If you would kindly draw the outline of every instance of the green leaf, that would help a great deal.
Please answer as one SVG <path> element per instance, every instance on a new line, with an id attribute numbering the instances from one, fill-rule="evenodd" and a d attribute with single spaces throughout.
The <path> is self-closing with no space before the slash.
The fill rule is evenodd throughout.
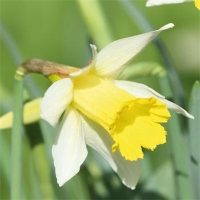
<path id="1" fill-rule="evenodd" d="M 163 196 L 168 199 L 175 199 L 174 193 L 175 193 L 174 181 L 173 176 L 172 163 L 168 161 L 164 163 L 159 167 L 160 168 L 154 170 L 153 174 L 144 182 L 144 188 L 145 192 L 152 191 L 158 192 Z M 167 188 L 166 186 L 167 184 Z"/>
<path id="2" fill-rule="evenodd" d="M 51 178 L 50 170 L 50 166 L 49 166 L 47 157 L 44 145 L 43 143 L 38 143 L 40 144 L 37 144 L 33 147 L 32 148 L 33 162 L 37 177 L 38 177 L 39 181 L 40 189 L 44 200 L 45 199 L 54 199 L 55 197 L 54 190 Z"/>
<path id="3" fill-rule="evenodd" d="M 10 144 L 10 133 L 9 135 L 8 131 L 0 131 L 0 166 L 0 199 L 9 199 L 9 192 L 10 174 L 10 168 L 9 170 L 10 162 L 10 158 L 9 160 L 10 152 L 10 148 L 9 150 Z"/>
<path id="4" fill-rule="evenodd" d="M 178 118 L 177 114 L 172 113 L 172 116 L 167 125 L 168 134 L 167 139 L 168 139 L 168 143 L 171 155 L 171 161 L 173 165 L 174 176 L 175 186 L 176 198 L 181 199 L 191 199 L 192 197 L 192 188 L 190 176 L 189 165 L 189 151 L 187 146 L 187 142 L 185 140 L 182 129 L 179 117 Z M 161 84 L 160 85 L 162 92 L 165 96 L 166 93 L 172 93 L 171 88 L 166 86 L 166 85 L 170 86 L 168 82 L 167 77 L 163 77 L 159 80 Z"/>
<path id="5" fill-rule="evenodd" d="M 200 135 L 199 133 L 200 127 L 200 83 L 198 82 L 196 82 L 193 87 L 191 95 L 190 104 L 190 113 L 193 114 L 193 115 L 195 119 L 189 121 L 189 136 L 190 156 L 190 161 L 192 176 L 193 185 L 195 193 L 195 199 L 200 199 L 200 189 L 199 191 L 200 185 L 200 144 L 199 146 L 200 139 Z"/>
<path id="6" fill-rule="evenodd" d="M 47 146 L 45 146 L 44 140 L 39 124 L 31 124 L 27 126 L 26 125 L 26 130 L 31 149 L 30 156 L 32 156 L 32 162 L 35 174 L 37 178 L 41 194 L 43 199 L 54 199 L 56 195 L 55 194 L 55 188 L 53 185 L 53 180 L 51 179 L 52 163 L 49 159 L 49 155 L 47 153 Z"/>
<path id="7" fill-rule="evenodd" d="M 74 177 L 68 182 L 65 185 L 63 189 L 65 194 L 65 198 L 67 196 L 68 199 L 78 200 L 83 199 L 91 199 L 89 194 L 88 185 L 81 175 L 82 174 L 79 174 Z M 64 199 L 64 196 L 63 197 Z"/>
<path id="8" fill-rule="evenodd" d="M 182 135 L 182 130 L 180 125 L 180 121 L 177 115 L 172 113 L 172 116 L 167 126 L 168 128 L 168 142 L 171 153 L 171 159 L 173 166 L 174 170 L 174 174 L 176 191 L 176 198 L 181 199 L 191 199 L 192 197 L 192 187 L 190 178 L 189 163 L 189 154 L 188 150 L 187 143 L 185 140 L 183 133 Z"/>

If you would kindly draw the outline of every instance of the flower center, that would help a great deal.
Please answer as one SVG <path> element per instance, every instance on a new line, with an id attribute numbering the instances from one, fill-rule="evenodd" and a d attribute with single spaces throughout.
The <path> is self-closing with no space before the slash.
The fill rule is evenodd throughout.
<path id="1" fill-rule="evenodd" d="M 164 128 L 158 123 L 163 123 L 167 121 L 170 116 L 165 104 L 154 98 L 148 98 L 144 99 L 135 97 L 120 88 L 117 88 L 113 81 L 100 78 L 91 73 L 75 78 L 74 81 L 74 95 L 73 104 L 78 110 L 92 120 L 104 127 L 112 138 L 114 142 L 113 147 L 113 151 L 119 149 L 120 153 L 128 160 L 136 160 L 143 157 L 142 147 L 153 150 L 157 145 L 165 143 L 166 139 L 166 134 Z"/>

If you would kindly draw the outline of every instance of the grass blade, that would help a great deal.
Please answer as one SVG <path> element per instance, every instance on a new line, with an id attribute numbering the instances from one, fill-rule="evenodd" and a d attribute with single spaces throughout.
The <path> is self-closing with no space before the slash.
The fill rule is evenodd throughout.
<path id="1" fill-rule="evenodd" d="M 48 164 L 48 160 L 47 160 L 45 148 L 43 143 L 42 143 L 35 145 L 35 146 L 32 151 L 33 155 L 33 161 L 37 176 L 39 180 L 40 189 L 43 197 L 43 199 L 53 199 L 55 198 L 54 189 L 52 185 L 51 175 L 50 172 L 50 168 Z"/>
<path id="2" fill-rule="evenodd" d="M 172 114 L 172 116 L 167 126 L 169 134 L 168 138 L 168 142 L 171 154 L 171 159 L 173 166 L 176 191 L 175 189 L 177 199 L 191 199 L 192 193 L 192 187 L 190 178 L 189 165 L 189 154 L 187 146 L 187 143 L 182 132 L 180 121 L 177 115 L 178 114 Z M 161 77 L 163 78 L 159 78 L 160 85 L 162 92 L 164 95 L 172 93 L 171 89 L 168 83 L 168 81 L 166 77 Z"/>
<path id="3" fill-rule="evenodd" d="M 38 181 L 38 185 L 40 190 L 41 195 L 43 199 L 54 199 L 56 195 L 55 194 L 55 187 L 54 189 L 52 178 L 51 180 L 52 163 L 50 159 L 47 155 L 47 149 L 45 149 L 44 140 L 39 124 L 31 124 L 27 126 L 26 127 L 26 131 L 27 135 L 30 145 L 31 150 L 32 162 L 34 170 L 34 174 L 36 175 Z"/>
<path id="4" fill-rule="evenodd" d="M 189 136 L 190 156 L 190 165 L 192 174 L 192 178 L 194 189 L 195 195 L 195 199 L 200 199 L 200 189 L 199 191 L 200 185 L 200 147 L 199 143 L 200 139 L 200 135 L 198 131 L 199 129 L 200 131 L 200 108 L 199 104 L 200 100 L 200 83 L 198 82 L 196 82 L 193 87 L 191 96 L 190 105 L 190 113 L 192 113 L 194 115 L 195 119 L 189 121 Z"/>

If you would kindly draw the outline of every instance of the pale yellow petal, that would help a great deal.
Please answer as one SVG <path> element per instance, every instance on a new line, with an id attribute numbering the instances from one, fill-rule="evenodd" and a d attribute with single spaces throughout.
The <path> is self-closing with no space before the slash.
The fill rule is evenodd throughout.
<path id="1" fill-rule="evenodd" d="M 38 98 L 34 100 L 29 102 L 24 105 L 23 116 L 23 120 L 24 124 L 29 124 L 38 121 L 40 118 L 40 110 L 41 98 Z M 13 112 L 10 112 L 0 117 L 0 129 L 4 129 L 11 128 L 13 123 Z"/>

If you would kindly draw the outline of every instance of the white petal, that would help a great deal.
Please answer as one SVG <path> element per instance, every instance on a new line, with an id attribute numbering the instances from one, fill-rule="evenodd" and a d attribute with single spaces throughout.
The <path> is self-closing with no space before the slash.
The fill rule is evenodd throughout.
<path id="1" fill-rule="evenodd" d="M 55 82 L 49 87 L 41 101 L 41 118 L 47 121 L 53 126 L 55 126 L 57 123 L 60 117 L 64 111 L 71 102 L 73 95 L 73 84 L 71 80 L 67 78 Z"/>
<path id="2" fill-rule="evenodd" d="M 172 4 L 181 3 L 189 1 L 193 1 L 191 0 L 147 0 L 146 6 L 148 7 L 152 6 L 156 6 L 164 4 Z"/>
<path id="3" fill-rule="evenodd" d="M 80 116 L 79 113 L 74 110 L 70 110 L 67 116 L 64 117 L 62 125 L 61 125 L 57 141 L 55 143 L 52 148 L 52 152 L 55 169 L 58 184 L 61 186 L 67 181 L 79 172 L 81 164 L 83 163 L 87 155 L 87 151 L 83 133 L 81 126 Z"/>
<path id="4" fill-rule="evenodd" d="M 112 168 L 119 176 L 123 183 L 123 184 L 132 189 L 135 189 L 135 187 L 138 181 L 140 174 L 140 163 L 139 161 L 133 162 L 125 160 L 120 154 L 119 152 L 112 153 L 112 146 L 113 142 L 110 137 L 108 133 L 102 128 L 99 125 L 95 124 L 89 120 L 84 118 L 85 119 L 82 118 L 83 129 L 84 129 L 86 143 L 93 148 L 100 154 L 102 155 L 105 160 L 109 163 Z"/>
<path id="5" fill-rule="evenodd" d="M 152 40 L 162 31 L 173 27 L 174 25 L 171 23 L 162 27 L 158 30 L 130 37 L 117 40 L 109 44 L 98 53 L 96 63 L 96 70 L 99 75 L 109 77 L 114 77 L 118 75 L 123 69 L 125 64 L 131 60 L 134 57 Z"/>
<path id="6" fill-rule="evenodd" d="M 142 98 L 146 98 L 153 97 L 159 98 L 162 102 L 166 103 L 167 107 L 171 110 L 181 114 L 189 118 L 193 119 L 194 117 L 185 110 L 176 104 L 168 100 L 163 96 L 151 88 L 143 84 L 138 83 L 134 82 L 126 81 L 115 81 L 116 86 L 126 91 L 134 96 Z"/>

